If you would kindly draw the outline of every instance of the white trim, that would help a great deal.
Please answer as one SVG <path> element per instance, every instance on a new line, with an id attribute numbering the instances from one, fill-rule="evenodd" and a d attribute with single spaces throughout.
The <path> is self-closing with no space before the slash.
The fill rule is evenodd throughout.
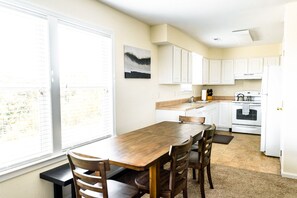
<path id="1" fill-rule="evenodd" d="M 107 29 L 90 23 L 88 22 L 61 15 L 52 11 L 40 8 L 39 6 L 28 2 L 12 0 L 0 0 L 0 5 L 3 6 L 15 9 L 16 10 L 34 14 L 41 16 L 48 19 L 49 23 L 49 37 L 55 37 L 55 33 L 52 31 L 53 21 L 63 21 L 63 23 L 71 24 L 76 27 L 80 27 L 83 29 L 95 32 L 100 35 L 112 39 L 112 76 L 113 108 L 113 127 L 112 134 L 107 136 L 101 137 L 98 139 L 83 143 L 80 145 L 75 146 L 78 147 L 87 144 L 116 135 L 116 129 L 115 90 L 115 42 L 114 35 L 113 31 Z M 18 176 L 38 169 L 61 161 L 66 160 L 65 154 L 65 150 L 61 150 L 61 145 L 56 145 L 57 141 L 54 141 L 54 147 L 59 149 L 54 150 L 52 154 L 40 159 L 16 166 L 0 172 L 0 182 L 13 178 Z M 50 62 L 51 74 L 53 71 L 53 67 L 57 67 L 57 62 L 54 61 L 56 54 L 52 51 L 50 51 L 51 55 L 50 58 Z M 53 92 L 51 92 L 51 105 L 55 104 L 57 108 L 57 101 L 53 97 Z M 55 113 L 52 108 L 51 117 L 52 115 L 52 121 L 54 124 Z M 60 125 L 53 124 L 52 128 L 56 127 L 61 128 L 58 131 L 62 130 Z M 56 140 L 57 133 L 56 135 L 57 128 L 53 134 L 54 135 L 53 139 Z M 53 84 L 57 83 L 60 79 L 51 79 L 57 81 L 52 84 L 51 88 L 53 88 Z M 55 45 L 56 43 L 50 42 L 50 45 L 53 44 Z"/>
<path id="2" fill-rule="evenodd" d="M 2 182 L 19 176 L 33 171 L 50 165 L 56 163 L 66 160 L 65 152 L 58 154 L 58 155 L 32 162 L 24 165 L 9 169 L 5 171 L 1 172 L 0 178 L 0 182 Z"/>
<path id="3" fill-rule="evenodd" d="M 293 179 L 297 179 L 297 174 L 296 173 L 292 173 L 281 171 L 281 176 L 284 177 Z"/>
<path id="4" fill-rule="evenodd" d="M 1 4 L 7 7 L 15 7 L 20 10 L 26 11 L 30 13 L 35 13 L 36 15 L 45 16 L 49 16 L 57 18 L 59 20 L 63 21 L 84 27 L 89 28 L 87 29 L 92 29 L 98 33 L 99 32 L 105 36 L 109 35 L 109 36 L 113 35 L 113 31 L 104 27 L 99 26 L 96 24 L 92 24 L 89 22 L 84 20 L 78 19 L 73 18 L 73 17 L 60 14 L 51 10 L 49 10 L 42 8 L 38 5 L 34 4 L 30 2 L 19 0 L 0 0 L 0 6 Z"/>

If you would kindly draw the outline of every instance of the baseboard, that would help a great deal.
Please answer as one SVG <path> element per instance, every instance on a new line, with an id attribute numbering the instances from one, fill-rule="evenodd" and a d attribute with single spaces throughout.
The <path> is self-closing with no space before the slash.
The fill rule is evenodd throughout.
<path id="1" fill-rule="evenodd" d="M 297 174 L 293 173 L 289 173 L 287 172 L 281 171 L 281 176 L 284 177 L 293 179 L 297 179 Z"/>

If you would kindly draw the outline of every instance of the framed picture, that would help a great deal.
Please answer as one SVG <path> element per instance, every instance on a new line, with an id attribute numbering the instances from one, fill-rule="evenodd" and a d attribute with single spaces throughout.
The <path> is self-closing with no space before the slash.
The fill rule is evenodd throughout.
<path id="1" fill-rule="evenodd" d="M 147 79 L 151 78 L 151 52 L 148 50 L 138 48 L 124 45 L 124 64 L 125 78 L 143 78 Z"/>

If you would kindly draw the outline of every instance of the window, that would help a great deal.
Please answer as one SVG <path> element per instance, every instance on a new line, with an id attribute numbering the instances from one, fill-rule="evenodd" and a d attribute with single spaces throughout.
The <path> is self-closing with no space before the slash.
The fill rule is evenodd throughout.
<path id="1" fill-rule="evenodd" d="M 0 3 L 0 23 L 1 27 L 0 46 L 0 156 L 0 172 L 48 157 L 62 154 L 63 150 L 109 136 L 113 134 L 113 95 L 112 62 L 112 39 L 110 34 L 88 26 L 49 15 L 44 11 L 33 11 L 23 8 Z"/>
<path id="2" fill-rule="evenodd" d="M 110 127 L 112 127 L 112 114 L 104 112 L 106 109 L 109 113 L 112 110 L 111 89 L 112 82 L 109 74 L 111 73 L 111 39 L 103 36 L 95 32 L 91 32 L 69 24 L 60 22 L 58 25 L 59 53 L 59 57 L 64 57 L 59 59 L 60 77 L 61 110 L 62 148 L 66 148 L 71 146 L 110 134 Z M 86 131 L 88 135 L 85 135 Z"/>

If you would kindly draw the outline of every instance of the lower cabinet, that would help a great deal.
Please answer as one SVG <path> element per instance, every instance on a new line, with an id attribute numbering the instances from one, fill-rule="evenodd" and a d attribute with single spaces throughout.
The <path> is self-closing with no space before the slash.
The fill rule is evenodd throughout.
<path id="1" fill-rule="evenodd" d="M 186 116 L 203 117 L 205 117 L 205 124 L 213 124 L 218 125 L 219 119 L 219 103 L 212 103 L 214 104 L 209 104 L 202 108 L 194 109 L 186 111 Z"/>
<path id="2" fill-rule="evenodd" d="M 228 102 L 228 101 L 226 102 L 220 102 L 219 105 L 219 122 L 218 127 L 222 128 L 226 128 L 228 129 L 232 128 L 232 102 Z"/>
<path id="3" fill-rule="evenodd" d="M 205 117 L 205 124 L 215 124 L 219 130 L 228 130 L 233 127 L 232 126 L 232 105 L 231 101 L 221 101 L 219 102 L 215 102 L 208 104 L 205 106 L 201 108 L 194 109 L 183 111 L 185 110 L 156 110 L 156 122 L 169 121 L 179 122 L 179 115 L 188 116 L 201 117 Z"/>
<path id="4" fill-rule="evenodd" d="M 179 121 L 179 117 L 180 115 L 189 116 L 201 117 L 205 117 L 205 124 L 215 124 L 217 127 L 219 123 L 219 103 L 215 102 L 212 104 L 207 104 L 205 107 L 194 109 L 184 111 L 168 110 L 156 110 L 156 120 L 157 122 L 168 121 Z"/>
<path id="5" fill-rule="evenodd" d="M 156 110 L 156 122 L 170 121 L 177 122 L 179 121 L 179 116 L 181 115 L 185 116 L 186 115 L 186 111 L 169 110 Z"/>

